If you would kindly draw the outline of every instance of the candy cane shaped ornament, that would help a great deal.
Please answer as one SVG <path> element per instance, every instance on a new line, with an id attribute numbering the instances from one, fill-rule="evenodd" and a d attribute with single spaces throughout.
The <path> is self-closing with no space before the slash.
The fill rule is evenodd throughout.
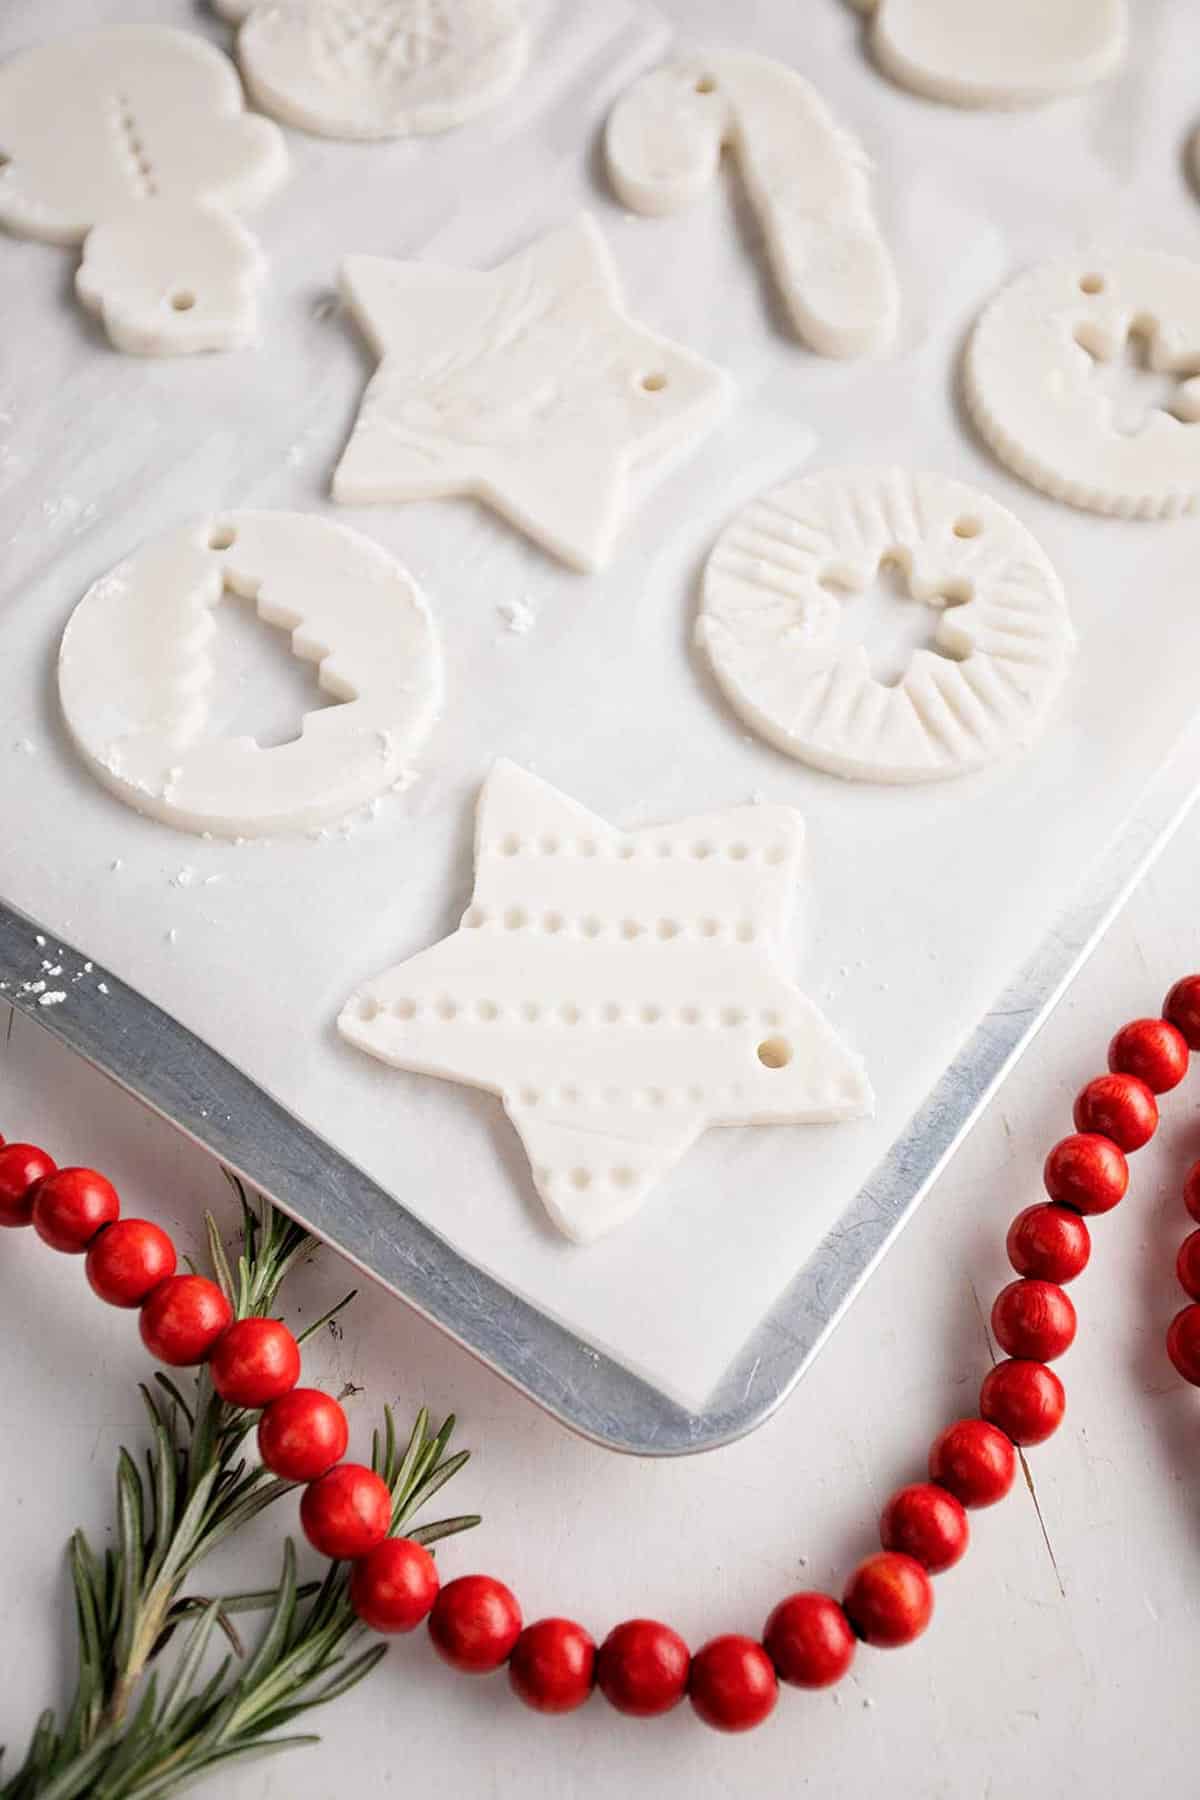
<path id="1" fill-rule="evenodd" d="M 14 57 L 0 69 L 0 224 L 17 234 L 57 244 L 84 244 L 75 287 L 82 303 L 101 318 L 113 346 L 129 353 L 168 354 L 235 347 L 254 338 L 256 292 L 264 271 L 261 250 L 233 213 L 263 200 L 286 174 L 286 156 L 278 126 L 244 110 L 240 84 L 229 60 L 197 36 L 156 26 L 118 26 L 59 40 Z"/>
<path id="2" fill-rule="evenodd" d="M 643 214 L 666 214 L 692 202 L 714 179 L 724 145 L 734 149 L 750 198 L 762 224 L 776 278 L 796 333 L 821 355 L 845 357 L 880 353 L 890 347 L 898 323 L 899 300 L 895 269 L 872 214 L 865 153 L 838 124 L 812 85 L 786 66 L 754 54 L 722 51 L 667 65 L 639 79 L 612 109 L 606 132 L 606 160 L 615 191 L 625 205 Z"/>

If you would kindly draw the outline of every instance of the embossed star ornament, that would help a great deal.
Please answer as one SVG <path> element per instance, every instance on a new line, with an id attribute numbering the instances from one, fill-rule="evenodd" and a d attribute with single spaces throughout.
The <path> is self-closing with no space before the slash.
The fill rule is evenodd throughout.
<path id="1" fill-rule="evenodd" d="M 487 273 L 365 256 L 349 257 L 341 269 L 341 289 L 356 321 L 381 358 L 333 480 L 334 499 L 351 504 L 467 496 L 482 499 L 566 562 L 587 571 L 607 560 L 626 511 L 628 478 L 633 466 L 662 462 L 705 434 L 718 419 L 732 390 L 728 377 L 700 357 L 631 321 L 623 311 L 614 266 L 595 224 L 583 215 Z"/>
<path id="2" fill-rule="evenodd" d="M 624 834 L 514 764 L 500 761 L 486 780 L 477 813 L 475 895 L 456 933 L 371 981 L 350 998 L 338 1021 L 344 1037 L 387 1063 L 497 1092 L 527 1151 L 537 1190 L 556 1225 L 578 1243 L 593 1240 L 626 1221 L 707 1126 L 832 1122 L 864 1115 L 874 1104 L 863 1064 L 783 971 L 784 947 L 798 874 L 804 827 L 792 809 L 761 804 Z"/>

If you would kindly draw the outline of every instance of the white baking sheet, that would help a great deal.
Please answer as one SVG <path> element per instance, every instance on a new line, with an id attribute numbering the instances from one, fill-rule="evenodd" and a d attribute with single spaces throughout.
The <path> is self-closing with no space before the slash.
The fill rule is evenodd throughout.
<path id="1" fill-rule="evenodd" d="M 1200 17 L 1188 0 L 1138 0 L 1129 66 L 1099 93 L 1031 114 L 970 114 L 920 101 L 889 85 L 862 53 L 860 20 L 837 0 L 676 0 L 670 5 L 563 0 L 546 8 L 530 73 L 513 103 L 455 135 L 405 144 L 347 147 L 289 133 L 292 181 L 254 222 L 272 260 L 260 349 L 201 359 L 147 362 L 116 355 L 71 300 L 72 253 L 0 240 L 0 892 L 102 959 L 239 1064 L 478 1263 L 684 1402 L 696 1404 L 889 1146 L 965 1035 L 1067 901 L 1081 873 L 1124 819 L 1194 708 L 1200 641 L 1195 571 L 1200 524 L 1107 522 L 1052 504 L 1007 475 L 972 437 L 955 401 L 956 357 L 976 310 L 1016 268 L 1075 244 L 1099 268 L 1104 244 L 1198 250 L 1200 207 L 1183 171 L 1182 146 L 1200 114 Z M 383 1068 L 339 1042 L 333 1019 L 354 984 L 451 930 L 469 894 L 472 808 L 480 779 L 497 753 L 520 761 L 613 821 L 631 827 L 762 797 L 798 807 L 808 820 L 808 870 L 795 949 L 800 980 L 867 1057 L 880 1104 L 874 1121 L 833 1128 L 710 1132 L 633 1224 L 591 1249 L 569 1246 L 544 1219 L 515 1136 L 492 1098 Z M 84 587 L 147 536 L 199 513 L 238 505 L 327 509 L 396 552 L 428 590 L 446 646 L 448 703 L 411 787 L 341 836 L 270 845 L 205 843 L 136 817 L 93 783 L 71 756 L 57 718 L 53 672 L 58 634 Z M 1080 638 L 1079 664 L 1037 752 L 966 780 L 906 791 L 847 784 L 803 768 L 743 733 L 690 646 L 698 570 L 714 535 L 744 501 L 801 465 L 893 460 L 979 482 L 1036 532 L 1063 575 Z M 741 393 L 723 428 L 647 497 L 610 570 L 592 579 L 566 572 L 469 502 L 360 510 L 330 508 L 326 486 L 372 364 L 353 330 L 327 303 L 341 253 L 354 250 L 485 266 L 587 206 L 612 245 L 633 314 L 730 368 Z M 820 361 L 785 334 L 736 182 L 668 221 L 628 218 L 605 189 L 596 140 L 612 98 L 669 48 L 675 21 L 696 41 L 734 41 L 792 62 L 814 80 L 876 159 L 879 209 L 900 270 L 905 320 L 897 353 L 879 365 Z M 156 17 L 227 39 L 185 0 L 9 0 L 0 27 L 4 54 L 84 23 Z M 533 630 L 513 633 L 497 609 L 515 600 L 534 608 Z M 55 1151 L 86 1160 L 84 1141 Z"/>

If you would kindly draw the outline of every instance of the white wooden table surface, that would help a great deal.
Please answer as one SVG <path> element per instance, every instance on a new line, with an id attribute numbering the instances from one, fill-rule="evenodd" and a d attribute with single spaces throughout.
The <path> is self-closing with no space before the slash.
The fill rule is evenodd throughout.
<path id="1" fill-rule="evenodd" d="M 1200 1397 L 1176 1379 L 1162 1348 L 1164 1326 L 1179 1302 L 1171 1265 L 1186 1224 L 1178 1184 L 1200 1145 L 1195 1086 L 1169 1100 L 1160 1139 L 1137 1159 L 1132 1194 L 1117 1213 L 1095 1223 L 1093 1265 L 1075 1286 L 1081 1337 L 1062 1365 L 1070 1407 L 1059 1437 L 1029 1454 L 1037 1502 L 1021 1481 L 1000 1508 L 976 1516 L 967 1561 L 937 1582 L 937 1613 L 925 1639 L 901 1653 L 860 1652 L 850 1679 L 823 1696 L 784 1692 L 774 1718 L 753 1737 L 724 1739 L 701 1727 L 686 1707 L 658 1722 L 624 1721 L 597 1698 L 578 1715 L 545 1721 L 519 1707 L 502 1677 L 466 1681 L 437 1664 L 422 1633 L 401 1642 L 371 1680 L 316 1719 L 323 1745 L 222 1777 L 204 1793 L 309 1800 L 429 1787 L 449 1796 L 759 1795 L 1036 1796 L 1194 1792 L 1200 1664 Z M 856 1558 L 874 1547 L 875 1518 L 891 1488 L 921 1474 L 925 1446 L 941 1424 L 972 1407 L 990 1355 L 982 1318 L 1007 1272 L 1002 1240 L 1011 1214 L 1038 1197 L 1041 1155 L 1068 1126 L 1072 1092 L 1101 1066 L 1109 1032 L 1126 1017 L 1155 1009 L 1169 980 L 1199 964 L 1200 817 L 1177 836 L 781 1415 L 739 1446 L 675 1464 L 625 1461 L 573 1439 L 387 1296 L 362 1291 L 343 1327 L 305 1352 L 311 1378 L 354 1386 L 352 1449 L 363 1452 L 383 1401 L 457 1412 L 475 1459 L 453 1485 L 451 1510 L 482 1510 L 483 1528 L 444 1547 L 443 1577 L 485 1567 L 511 1582 L 531 1619 L 551 1611 L 580 1617 L 596 1634 L 637 1613 L 669 1619 L 695 1644 L 719 1630 L 758 1630 L 772 1602 L 798 1586 L 840 1586 Z M 38 1707 L 63 1698 L 70 1634 L 62 1545 L 77 1522 L 106 1539 L 116 1447 L 142 1435 L 136 1383 L 148 1367 L 132 1319 L 91 1301 L 79 1265 L 46 1252 L 30 1233 L 4 1233 L 0 1248 L 3 1440 L 0 1487 L 0 1740 L 20 1748 Z M 43 1141 L 61 1161 L 94 1162 L 117 1180 L 129 1212 L 151 1214 L 197 1251 L 202 1207 L 226 1204 L 217 1169 L 23 1020 L 5 1044 L 0 1020 L 0 1131 Z M 347 1272 L 330 1252 L 296 1284 L 288 1317 L 312 1317 L 347 1287 Z M 270 1578 L 284 1523 L 275 1519 L 224 1573 Z"/>

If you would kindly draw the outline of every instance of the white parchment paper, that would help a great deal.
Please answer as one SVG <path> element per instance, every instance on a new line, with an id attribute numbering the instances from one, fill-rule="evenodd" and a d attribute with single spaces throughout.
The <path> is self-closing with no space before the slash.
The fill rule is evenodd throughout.
<path id="1" fill-rule="evenodd" d="M 856 14 L 836 0 L 640 3 L 560 0 L 543 11 L 531 70 L 513 101 L 456 134 L 394 145 L 345 146 L 290 133 L 291 182 L 252 223 L 272 261 L 259 349 L 206 358 L 146 362 L 116 354 L 71 298 L 72 252 L 0 240 L 0 893 L 100 958 L 216 1046 L 483 1267 L 683 1400 L 697 1402 L 884 1153 L 966 1034 L 1066 901 L 1192 713 L 1200 651 L 1195 575 L 1200 523 L 1109 522 L 1054 505 L 1005 473 L 974 438 L 956 402 L 956 359 L 977 309 L 1020 266 L 1073 247 L 1100 269 L 1106 244 L 1200 252 L 1200 205 L 1184 173 L 1183 144 L 1200 116 L 1200 24 L 1185 0 L 1138 0 L 1127 68 L 1098 93 L 1032 113 L 969 114 L 907 96 L 870 66 Z M 516 1138 L 492 1098 L 378 1066 L 337 1039 L 334 1017 L 354 984 L 452 930 L 469 894 L 472 812 L 480 779 L 497 753 L 515 758 L 616 823 L 633 827 L 761 797 L 797 806 L 808 822 L 807 870 L 794 953 L 799 979 L 867 1058 L 880 1103 L 876 1119 L 852 1126 L 710 1132 L 633 1224 L 588 1250 L 565 1243 L 542 1215 Z M 147 536 L 198 514 L 235 505 L 326 510 L 389 546 L 427 589 L 446 648 L 448 704 L 409 789 L 325 840 L 239 846 L 202 842 L 137 817 L 94 784 L 70 753 L 57 715 L 53 664 L 61 628 L 86 586 Z M 698 571 L 716 533 L 745 500 L 798 469 L 854 459 L 937 469 L 985 487 L 1031 526 L 1062 573 L 1080 638 L 1078 665 L 1037 752 L 968 779 L 905 791 L 844 783 L 794 763 L 744 733 L 691 648 Z M 567 572 L 469 501 L 352 511 L 330 507 L 327 484 L 373 362 L 330 298 L 341 254 L 353 250 L 485 267 L 586 206 L 612 244 L 632 314 L 724 364 L 739 382 L 739 403 L 700 451 L 646 496 L 611 568 L 593 579 Z M 677 26 L 693 41 L 735 42 L 792 62 L 814 81 L 876 160 L 879 213 L 898 262 L 905 314 L 897 352 L 881 364 L 822 362 L 787 335 L 736 180 L 728 178 L 689 214 L 658 221 L 625 216 L 606 189 L 597 141 L 607 109 L 632 77 L 668 52 Z M 229 39 L 185 0 L 11 0 L 0 20 L 0 53 L 103 19 L 153 18 Z M 504 613 L 530 607 L 532 629 L 513 632 Z M 88 1160 L 83 1142 L 54 1146 L 63 1160 Z"/>

